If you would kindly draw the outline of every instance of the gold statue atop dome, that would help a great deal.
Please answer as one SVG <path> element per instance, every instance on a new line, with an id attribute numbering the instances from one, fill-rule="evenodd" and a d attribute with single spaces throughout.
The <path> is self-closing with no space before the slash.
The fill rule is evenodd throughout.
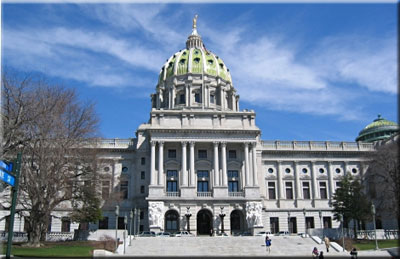
<path id="1" fill-rule="evenodd" d="M 197 28 L 197 21 L 198 15 L 196 14 L 193 19 L 193 29 Z"/>

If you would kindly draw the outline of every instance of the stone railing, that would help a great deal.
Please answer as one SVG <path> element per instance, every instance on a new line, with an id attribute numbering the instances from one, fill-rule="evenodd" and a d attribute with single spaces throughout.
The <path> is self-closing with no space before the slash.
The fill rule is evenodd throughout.
<path id="1" fill-rule="evenodd" d="M 212 197 L 212 192 L 197 192 L 197 197 Z"/>
<path id="2" fill-rule="evenodd" d="M 178 192 L 166 192 L 166 196 L 169 197 L 180 197 L 180 193 Z"/>
<path id="3" fill-rule="evenodd" d="M 264 150 L 294 150 L 317 151 L 374 151 L 374 146 L 372 143 L 350 142 L 335 142 L 325 141 L 327 142 L 321 141 L 262 141 L 262 145 Z"/>
<path id="4" fill-rule="evenodd" d="M 99 147 L 102 148 L 120 148 L 125 149 L 132 148 L 134 143 L 134 140 L 132 139 L 103 139 L 99 140 Z"/>
<path id="5" fill-rule="evenodd" d="M 229 193 L 229 197 L 244 197 L 244 193 L 242 192 L 229 192 L 228 195 Z"/>
<path id="6" fill-rule="evenodd" d="M 28 237 L 26 232 L 13 232 L 13 242 L 26 242 L 28 241 Z M 4 231 L 0 231 L 0 241 L 7 241 L 8 239 L 8 232 Z"/>

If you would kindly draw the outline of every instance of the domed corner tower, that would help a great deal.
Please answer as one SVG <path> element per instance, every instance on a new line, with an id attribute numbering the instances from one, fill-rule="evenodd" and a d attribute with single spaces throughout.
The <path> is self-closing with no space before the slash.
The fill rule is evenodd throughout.
<path id="1" fill-rule="evenodd" d="M 379 114 L 377 118 L 371 123 L 366 126 L 363 130 L 362 129 L 356 139 L 357 143 L 358 141 L 371 143 L 374 142 L 387 139 L 393 135 L 394 134 L 399 133 L 399 127 L 397 123 L 385 119 Z"/>

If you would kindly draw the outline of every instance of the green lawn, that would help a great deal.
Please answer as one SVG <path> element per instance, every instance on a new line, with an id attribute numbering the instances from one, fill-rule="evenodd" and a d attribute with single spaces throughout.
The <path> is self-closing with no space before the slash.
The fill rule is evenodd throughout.
<path id="1" fill-rule="evenodd" d="M 92 257 L 92 251 L 97 248 L 89 244 L 81 244 L 83 245 L 75 244 L 68 245 L 64 244 L 58 244 L 52 245 L 47 243 L 45 247 L 36 248 L 24 247 L 20 245 L 13 245 L 12 249 L 11 254 L 15 256 L 38 257 Z M 7 253 L 6 252 L 6 247 L 4 244 L 3 249 L 3 254 Z"/>
<path id="2" fill-rule="evenodd" d="M 366 241 L 362 240 L 364 241 L 358 241 L 357 243 L 353 243 L 353 247 L 354 246 L 359 250 L 368 250 L 375 249 L 375 240 L 370 240 Z M 399 240 L 378 240 L 378 247 L 381 248 L 386 248 L 399 247 Z"/>

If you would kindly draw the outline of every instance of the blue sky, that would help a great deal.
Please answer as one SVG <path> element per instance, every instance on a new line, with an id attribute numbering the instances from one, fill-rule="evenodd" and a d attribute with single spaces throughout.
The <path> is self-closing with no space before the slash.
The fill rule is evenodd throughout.
<path id="1" fill-rule="evenodd" d="M 230 70 L 234 86 L 240 95 L 240 108 L 256 110 L 256 123 L 262 131 L 262 140 L 310 140 L 353 141 L 361 129 L 377 117 L 378 113 L 389 120 L 397 121 L 397 4 L 246 4 L 242 3 L 230 4 L 135 4 L 131 3 L 107 4 L 21 4 L 2 3 L 2 66 L 24 72 L 44 73 L 53 82 L 76 88 L 83 100 L 93 100 L 97 105 L 97 111 L 101 119 L 101 133 L 104 138 L 125 138 L 134 137 L 136 129 L 140 124 L 148 121 L 150 109 L 150 94 L 155 91 L 159 71 L 167 58 L 185 47 L 185 42 L 191 31 L 193 15 L 198 14 L 198 30 L 207 48 L 221 57 Z"/>

